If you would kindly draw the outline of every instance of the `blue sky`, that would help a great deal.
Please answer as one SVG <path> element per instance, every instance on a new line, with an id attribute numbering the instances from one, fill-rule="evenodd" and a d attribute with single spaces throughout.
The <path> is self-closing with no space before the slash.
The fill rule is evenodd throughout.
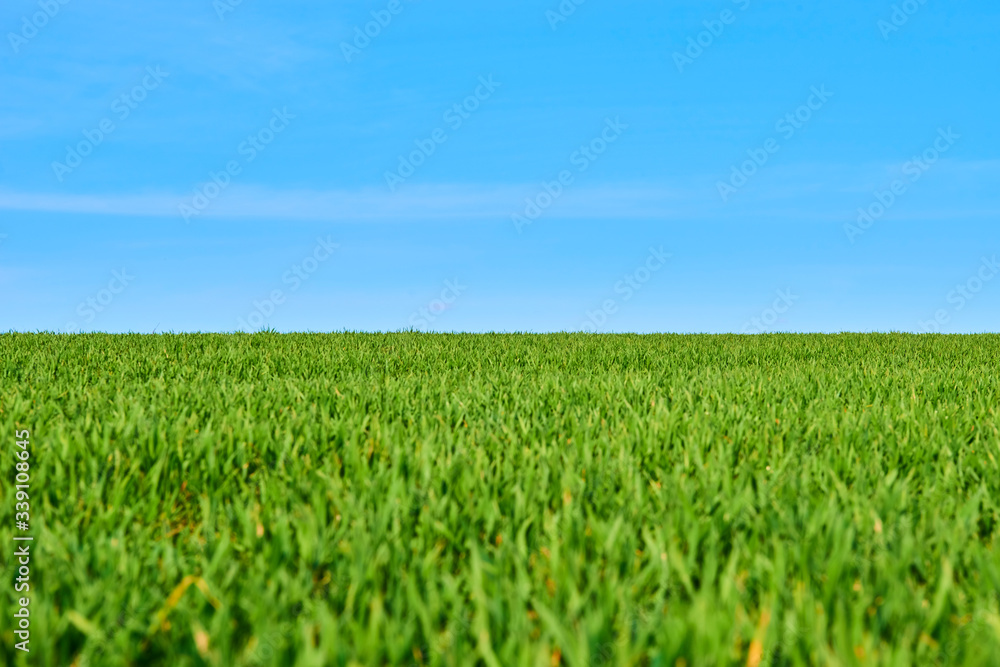
<path id="1" fill-rule="evenodd" d="M 133 3 L 73 0 L 10 0 L 0 16 L 0 330 L 123 331 L 340 330 L 738 332 L 805 331 L 998 331 L 1000 307 L 1000 139 L 997 128 L 1000 8 L 991 2 L 926 0 L 817 3 L 752 0 L 677 1 L 531 0 L 508 4 L 417 0 L 347 2 L 199 0 Z"/>

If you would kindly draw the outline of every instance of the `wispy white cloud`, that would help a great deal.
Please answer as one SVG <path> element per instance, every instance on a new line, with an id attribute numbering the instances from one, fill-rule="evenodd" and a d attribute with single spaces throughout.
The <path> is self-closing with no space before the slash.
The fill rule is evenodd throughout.
<path id="1" fill-rule="evenodd" d="M 512 214 L 523 209 L 525 197 L 536 194 L 538 186 L 481 186 L 440 185 L 436 186 L 414 186 L 395 195 L 378 189 L 317 191 L 313 190 L 276 190 L 247 186 L 234 186 L 192 218 L 191 222 L 216 218 L 257 218 L 289 220 L 362 222 L 367 221 L 407 221 L 461 219 L 470 220 L 508 220 Z M 52 193 L 27 193 L 0 190 L 0 210 L 158 217 L 175 217 L 182 223 L 181 203 L 191 204 L 190 198 L 163 193 L 95 195 Z M 651 218 L 678 217 L 682 200 L 679 194 L 665 188 L 645 186 L 605 186 L 569 191 L 543 214 L 545 218 Z"/>
<path id="2" fill-rule="evenodd" d="M 774 166 L 725 204 L 715 191 L 716 176 L 704 174 L 685 179 L 682 183 L 621 183 L 568 187 L 538 218 L 539 225 L 550 219 L 667 220 L 716 220 L 726 218 L 768 218 L 806 222 L 829 222 L 849 216 L 870 198 L 872 190 L 885 187 L 900 171 L 896 164 L 841 165 L 804 164 Z M 233 184 L 190 220 L 196 222 L 217 219 L 251 219 L 350 222 L 397 222 L 442 220 L 510 222 L 512 214 L 524 215 L 526 199 L 537 197 L 541 190 L 538 184 L 457 185 L 409 185 L 393 194 L 383 188 L 345 189 L 279 189 Z M 1000 214 L 1000 199 L 991 189 L 1000 168 L 999 160 L 943 161 L 913 188 L 922 197 L 918 211 L 903 207 L 892 216 L 915 220 L 996 217 Z M 166 192 L 99 194 L 72 194 L 61 192 L 28 192 L 0 189 L 0 210 L 72 214 L 175 218 L 182 224 L 181 204 L 192 205 L 192 195 Z"/>

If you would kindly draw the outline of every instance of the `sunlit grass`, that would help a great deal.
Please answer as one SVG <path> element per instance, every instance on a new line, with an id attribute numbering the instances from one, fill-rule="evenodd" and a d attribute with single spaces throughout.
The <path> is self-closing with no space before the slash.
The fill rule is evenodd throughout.
<path id="1" fill-rule="evenodd" d="M 0 335 L 0 426 L 10 452 L 16 427 L 32 429 L 32 514 L 37 551 L 33 559 L 31 664 L 62 665 L 689 665 L 1000 665 L 1000 556 L 996 553 L 1000 491 L 1000 337 L 873 335 L 740 337 L 736 336 L 435 335 L 407 334 L 74 336 Z M 12 544 L 14 457 L 4 455 L 0 543 Z M 1 662 L 13 663 L 13 632 L 3 623 Z M 15 598 L 12 584 L 0 595 L 7 619 Z M 5 581 L 12 581 L 11 547 L 3 547 Z"/>

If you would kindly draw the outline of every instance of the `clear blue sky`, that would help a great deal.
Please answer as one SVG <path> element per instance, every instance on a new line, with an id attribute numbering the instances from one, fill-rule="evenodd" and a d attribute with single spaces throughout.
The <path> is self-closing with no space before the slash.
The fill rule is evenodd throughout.
<path id="1" fill-rule="evenodd" d="M 125 3 L 96 0 L 9 0 L 0 14 L 0 330 L 225 331 L 271 327 L 279 330 L 596 331 L 998 331 L 1000 319 L 1000 135 L 997 131 L 1000 6 L 988 1 L 844 0 L 839 2 L 530 0 L 516 2 L 179 0 Z"/>

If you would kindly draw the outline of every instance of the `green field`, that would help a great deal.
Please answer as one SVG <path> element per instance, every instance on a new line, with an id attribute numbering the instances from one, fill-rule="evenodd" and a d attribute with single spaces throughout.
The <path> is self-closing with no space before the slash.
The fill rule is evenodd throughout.
<path id="1" fill-rule="evenodd" d="M 1000 665 L 1000 418 L 1000 336 L 822 335 L 719 336 L 457 335 L 386 334 L 264 335 L 0 335 L 0 423 L 4 446 L 0 514 L 3 572 L 0 663 L 42 665 L 615 665 Z M 14 577 L 15 431 L 30 429 L 31 651 L 27 659 L 13 648 Z"/>

